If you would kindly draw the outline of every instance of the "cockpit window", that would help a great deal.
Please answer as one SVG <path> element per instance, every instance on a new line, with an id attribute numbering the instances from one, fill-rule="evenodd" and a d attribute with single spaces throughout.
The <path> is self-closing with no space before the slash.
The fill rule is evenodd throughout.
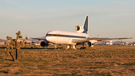
<path id="1" fill-rule="evenodd" d="M 55 34 L 48 34 L 45 36 L 55 36 Z"/>

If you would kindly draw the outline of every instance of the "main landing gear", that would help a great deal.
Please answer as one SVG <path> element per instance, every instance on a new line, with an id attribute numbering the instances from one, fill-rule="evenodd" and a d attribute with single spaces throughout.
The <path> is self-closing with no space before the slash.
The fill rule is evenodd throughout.
<path id="1" fill-rule="evenodd" d="M 84 41 L 83 43 L 83 47 L 80 47 L 80 50 L 86 49 L 86 47 L 84 47 Z"/>
<path id="2" fill-rule="evenodd" d="M 68 51 L 71 47 L 71 45 L 67 45 L 66 51 L 67 49 Z M 76 47 L 76 45 L 73 45 L 73 49 L 77 50 Z"/>

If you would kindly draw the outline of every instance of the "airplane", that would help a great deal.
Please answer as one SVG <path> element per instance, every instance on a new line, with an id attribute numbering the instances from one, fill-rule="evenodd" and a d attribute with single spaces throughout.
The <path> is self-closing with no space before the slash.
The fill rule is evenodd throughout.
<path id="1" fill-rule="evenodd" d="M 89 47 L 92 45 L 92 41 L 91 43 L 92 40 L 96 41 L 109 40 L 115 40 L 128 39 L 132 39 L 132 37 L 128 38 L 127 37 L 125 38 L 90 38 L 88 32 L 88 16 L 87 14 L 83 25 L 82 26 L 78 26 L 78 24 L 75 28 L 75 30 L 78 32 L 63 31 L 58 30 L 54 30 L 50 31 L 46 34 L 45 39 L 37 38 L 33 38 L 31 39 L 45 40 L 40 43 L 40 44 L 42 47 L 49 46 L 49 43 L 58 44 L 66 44 L 67 46 L 66 50 L 67 49 L 70 49 L 72 44 L 74 50 L 75 48 L 76 50 L 76 45 L 81 44 L 79 43 L 84 43 L 82 44 L 86 43 Z M 56 46 L 55 47 L 56 49 Z"/>

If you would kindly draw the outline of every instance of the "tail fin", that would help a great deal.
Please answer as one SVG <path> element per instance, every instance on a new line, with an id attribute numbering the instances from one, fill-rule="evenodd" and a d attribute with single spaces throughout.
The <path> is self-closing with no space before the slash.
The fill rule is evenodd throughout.
<path id="1" fill-rule="evenodd" d="M 84 31 L 82 32 L 87 34 L 88 28 L 88 16 L 87 14 L 83 27 Z"/>

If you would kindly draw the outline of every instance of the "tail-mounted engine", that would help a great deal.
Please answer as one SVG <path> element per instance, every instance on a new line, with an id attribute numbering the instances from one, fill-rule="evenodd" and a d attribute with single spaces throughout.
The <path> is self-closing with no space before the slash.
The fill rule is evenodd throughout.
<path id="1" fill-rule="evenodd" d="M 43 41 L 39 44 L 43 47 L 48 46 L 48 42 L 47 41 Z"/>
<path id="2" fill-rule="evenodd" d="M 78 32 L 82 32 L 80 33 L 84 32 L 84 30 L 82 26 L 78 26 L 78 24 L 75 28 L 75 30 Z"/>

